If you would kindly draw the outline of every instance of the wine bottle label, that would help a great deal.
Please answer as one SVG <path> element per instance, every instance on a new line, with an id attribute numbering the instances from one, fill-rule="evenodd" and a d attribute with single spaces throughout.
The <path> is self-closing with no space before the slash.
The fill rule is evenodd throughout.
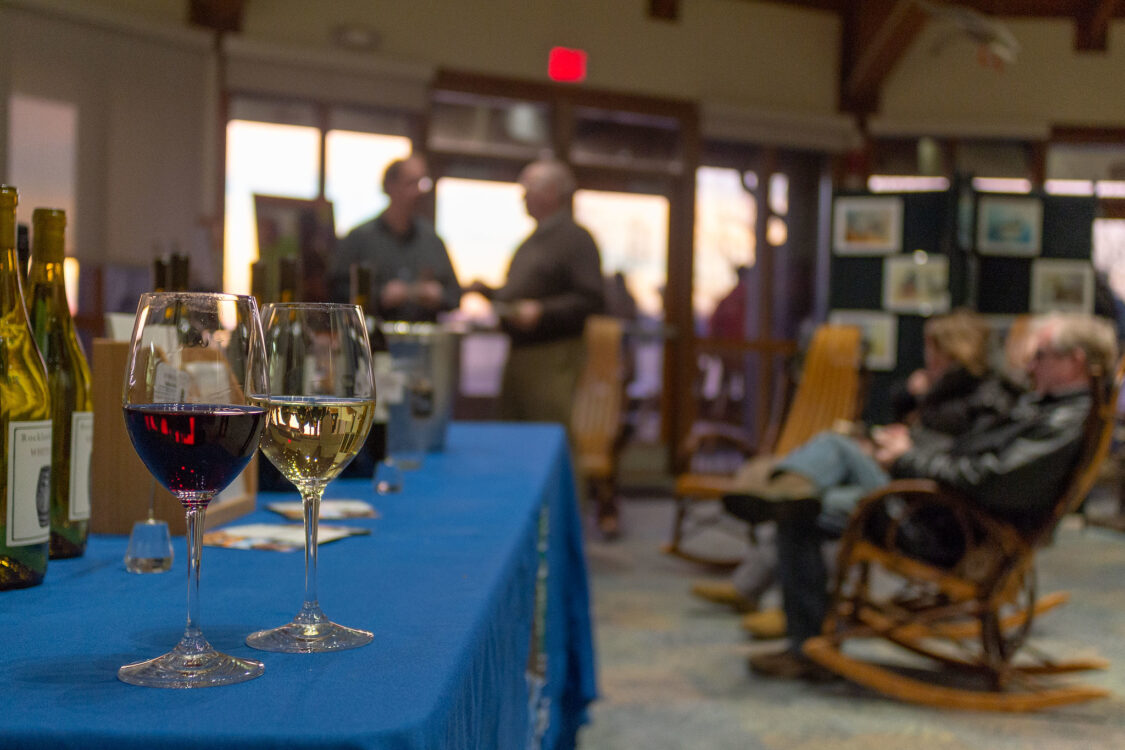
<path id="1" fill-rule="evenodd" d="M 393 367 L 391 355 L 387 352 L 373 352 L 373 378 L 375 382 L 376 394 L 376 404 L 373 421 L 377 423 L 386 423 L 390 417 L 388 408 L 390 393 L 396 386 L 400 389 L 402 385 L 389 382 L 393 375 Z"/>
<path id="2" fill-rule="evenodd" d="M 162 362 L 157 364 L 153 387 L 153 401 L 157 403 L 184 403 L 190 384 L 190 376 L 187 372 Z"/>
<path id="3" fill-rule="evenodd" d="M 69 521 L 81 521 L 90 519 L 90 469 L 93 439 L 93 412 L 72 412 L 70 477 Z"/>
<path id="4" fill-rule="evenodd" d="M 192 362 L 186 363 L 182 372 L 187 378 L 189 384 L 188 391 L 196 401 L 214 403 L 227 403 L 236 397 L 231 391 L 231 386 L 234 381 L 230 368 L 225 362 Z"/>
<path id="5" fill-rule="evenodd" d="M 25 546 L 47 542 L 50 530 L 50 485 L 52 424 L 50 420 L 10 422 L 8 426 L 7 487 L 8 491 L 5 545 L 9 547 Z"/>

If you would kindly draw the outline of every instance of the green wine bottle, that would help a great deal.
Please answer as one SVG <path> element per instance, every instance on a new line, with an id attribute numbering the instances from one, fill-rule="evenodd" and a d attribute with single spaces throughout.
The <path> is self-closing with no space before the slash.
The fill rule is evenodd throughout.
<path id="1" fill-rule="evenodd" d="M 34 338 L 45 363 L 52 408 L 52 465 L 50 503 L 50 555 L 51 559 L 81 556 L 85 551 L 90 513 L 90 465 L 93 431 L 92 381 L 88 363 L 76 333 L 67 302 L 64 271 L 66 214 L 63 210 L 38 208 L 33 213 L 33 244 L 26 296 L 26 305 Z"/>
<path id="2" fill-rule="evenodd" d="M 41 583 L 46 573 L 50 524 L 51 429 L 49 392 L 44 364 L 30 331 L 19 275 L 16 245 L 16 210 L 18 195 L 15 187 L 0 185 L 0 590 L 28 587 Z"/>

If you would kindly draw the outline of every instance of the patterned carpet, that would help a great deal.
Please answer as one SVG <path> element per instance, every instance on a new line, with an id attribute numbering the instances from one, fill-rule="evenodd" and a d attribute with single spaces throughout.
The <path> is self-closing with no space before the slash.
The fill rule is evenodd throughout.
<path id="1" fill-rule="evenodd" d="M 759 644 L 742 635 L 735 613 L 693 598 L 688 592 L 693 579 L 722 576 L 658 552 L 671 524 L 672 503 L 666 499 L 630 499 L 623 506 L 624 537 L 612 543 L 600 542 L 594 532 L 587 534 L 598 652 L 600 700 L 593 705 L 592 722 L 580 735 L 580 750 L 676 750 L 687 747 L 714 750 L 908 749 L 913 750 L 990 750 L 1123 748 L 1125 740 L 1125 535 L 1068 521 L 1055 542 L 1039 558 L 1040 592 L 1068 589 L 1072 601 L 1038 620 L 1031 643 L 1058 657 L 1096 655 L 1111 661 L 1110 670 L 1081 674 L 1082 682 L 1112 689 L 1113 697 L 1036 714 L 1012 715 L 937 710 L 898 703 L 842 681 L 819 685 L 761 678 L 747 672 L 746 657 L 756 649 L 773 650 L 777 644 Z M 716 535 L 712 545 L 738 552 L 738 539 Z"/>

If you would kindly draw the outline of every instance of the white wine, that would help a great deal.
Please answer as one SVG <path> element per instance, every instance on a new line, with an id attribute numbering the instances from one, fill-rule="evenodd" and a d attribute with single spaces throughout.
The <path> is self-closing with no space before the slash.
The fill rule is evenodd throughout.
<path id="1" fill-rule="evenodd" d="M 260 403 L 266 410 L 266 427 L 261 443 L 262 451 L 284 476 L 302 490 L 322 487 L 337 476 L 363 446 L 375 412 L 375 403 L 372 399 L 321 397 L 273 397 Z"/>
<path id="2" fill-rule="evenodd" d="M 18 197 L 15 187 L 0 185 L 0 590 L 28 587 L 41 583 L 46 573 L 50 524 L 51 430 L 49 393 L 44 365 L 29 328 L 18 267 L 16 244 L 16 208 Z"/>
<path id="3" fill-rule="evenodd" d="M 50 531 L 49 552 L 51 559 L 81 556 L 85 551 L 90 513 L 90 462 L 93 440 L 92 383 L 88 363 L 76 333 L 67 302 L 64 275 L 66 214 L 62 210 L 37 208 L 33 213 L 33 246 L 26 295 L 26 305 L 34 338 L 45 363 L 51 399 L 52 439 L 52 467 L 50 487 Z"/>

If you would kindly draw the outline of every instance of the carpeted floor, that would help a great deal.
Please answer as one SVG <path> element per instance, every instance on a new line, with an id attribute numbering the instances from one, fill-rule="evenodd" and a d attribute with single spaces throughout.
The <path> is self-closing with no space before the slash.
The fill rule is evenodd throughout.
<path id="1" fill-rule="evenodd" d="M 747 672 L 746 657 L 756 649 L 774 649 L 777 643 L 761 644 L 748 640 L 738 628 L 738 615 L 690 596 L 691 581 L 721 575 L 658 552 L 672 522 L 670 499 L 625 499 L 623 510 L 624 537 L 612 543 L 601 542 L 593 531 L 587 534 L 599 668 L 600 700 L 592 706 L 592 722 L 580 735 L 580 750 L 670 750 L 690 747 L 717 750 L 907 749 L 912 750 L 990 750 L 1124 748 L 1125 739 L 1125 535 L 1068 521 L 1054 544 L 1039 557 L 1040 592 L 1068 589 L 1072 601 L 1038 620 L 1032 642 L 1056 656 L 1098 655 L 1112 662 L 1108 671 L 1081 674 L 1081 681 L 1113 690 L 1111 698 L 1025 716 L 939 710 L 901 704 L 841 681 L 820 685 L 760 678 Z M 738 539 L 716 536 L 712 545 L 738 552 Z"/>

